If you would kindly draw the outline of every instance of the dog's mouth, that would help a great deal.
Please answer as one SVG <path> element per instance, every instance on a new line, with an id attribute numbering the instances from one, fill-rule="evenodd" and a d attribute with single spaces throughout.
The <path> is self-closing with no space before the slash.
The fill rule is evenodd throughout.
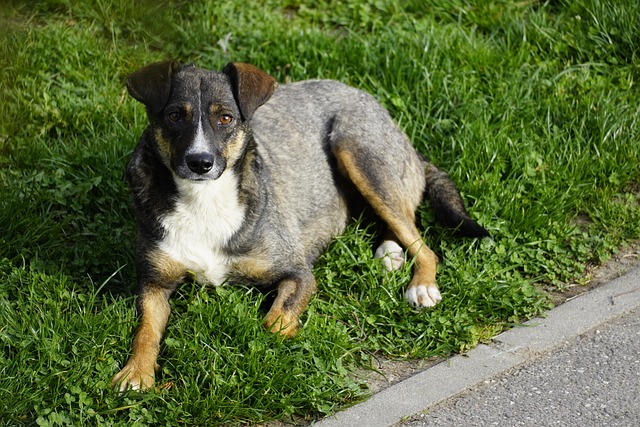
<path id="1" fill-rule="evenodd" d="M 225 169 L 220 169 L 219 171 L 211 172 L 204 174 L 199 174 L 191 172 L 181 171 L 175 171 L 175 174 L 178 178 L 194 182 L 203 182 L 215 180 L 221 176 Z"/>
<path id="2" fill-rule="evenodd" d="M 218 179 L 222 173 L 216 176 L 212 176 L 206 175 L 206 176 L 190 174 L 186 174 L 176 173 L 174 170 L 173 176 L 174 174 L 174 179 L 183 181 L 184 182 L 190 182 L 195 184 L 199 184 L 213 181 Z"/>

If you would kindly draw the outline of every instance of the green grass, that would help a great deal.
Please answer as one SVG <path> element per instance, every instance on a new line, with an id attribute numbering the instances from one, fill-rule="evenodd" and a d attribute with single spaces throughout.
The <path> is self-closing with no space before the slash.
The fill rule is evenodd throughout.
<path id="1" fill-rule="evenodd" d="M 383 0 L 377 1 L 284 0 L 228 2 L 154 2 L 54 0 L 31 2 L 12 0 L 0 12 L 0 425 L 229 425 L 317 418 L 365 398 L 368 390 L 352 373 L 377 357 L 422 358 L 465 351 L 503 329 L 543 312 L 551 305 L 541 289 L 561 291 L 571 284 L 587 282 L 586 265 L 604 262 L 626 242 L 640 237 L 640 133 L 639 129 L 640 17 L 636 0 L 514 1 Z M 385 275 L 371 257 L 372 233 L 358 225 L 334 241 L 315 269 L 319 292 L 312 301 L 300 336 L 286 342 L 264 332 L 260 324 L 269 296 L 246 288 L 201 289 L 197 284 L 185 284 L 172 300 L 173 312 L 161 352 L 160 392 L 115 394 L 107 383 L 126 360 L 135 323 L 132 251 L 134 228 L 122 171 L 145 123 L 144 109 L 125 94 L 124 77 L 142 65 L 169 57 L 217 69 L 230 60 L 252 62 L 283 81 L 322 77 L 338 79 L 371 92 L 387 107 L 424 155 L 451 173 L 475 218 L 492 231 L 493 240 L 459 240 L 436 223 L 428 206 L 421 207 L 418 218 L 428 244 L 440 255 L 439 282 L 445 301 L 434 309 L 418 312 L 405 305 L 402 291 L 410 278 L 410 267 Z"/>

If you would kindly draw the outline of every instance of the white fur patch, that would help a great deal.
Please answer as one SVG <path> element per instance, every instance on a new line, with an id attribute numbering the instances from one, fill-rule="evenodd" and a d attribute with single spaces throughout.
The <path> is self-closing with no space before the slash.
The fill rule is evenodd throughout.
<path id="1" fill-rule="evenodd" d="M 223 283 L 228 272 L 229 259 L 221 253 L 221 249 L 241 226 L 245 217 L 245 212 L 238 199 L 237 178 L 231 171 L 227 170 L 218 179 L 201 182 L 197 182 L 176 178 L 179 196 L 174 210 L 160 220 L 166 234 L 158 247 L 173 259 L 183 264 L 196 274 L 196 280 L 218 286 Z"/>
<path id="2" fill-rule="evenodd" d="M 374 257 L 381 259 L 383 265 L 387 271 L 399 270 L 405 262 L 404 255 L 402 248 L 398 244 L 398 243 L 392 240 L 387 240 L 382 242 L 375 252 Z"/>
<path id="3" fill-rule="evenodd" d="M 205 138 L 201 117 L 199 117 L 198 122 L 198 126 L 194 140 L 190 147 L 189 151 L 197 153 L 202 152 L 208 152 L 209 148 L 206 137 Z"/>
<path id="4" fill-rule="evenodd" d="M 416 286 L 409 287 L 405 293 L 405 297 L 409 304 L 415 307 L 419 308 L 432 307 L 442 300 L 442 297 L 436 285 L 418 285 Z"/>

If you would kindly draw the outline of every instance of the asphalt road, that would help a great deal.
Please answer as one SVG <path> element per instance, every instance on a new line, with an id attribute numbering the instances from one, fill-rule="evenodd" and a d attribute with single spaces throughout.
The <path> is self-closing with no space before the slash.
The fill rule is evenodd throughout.
<path id="1" fill-rule="evenodd" d="M 640 426 L 640 310 L 636 310 L 612 322 L 607 323 L 565 345 L 532 364 L 517 368 L 489 380 L 455 398 L 449 400 L 438 407 L 430 409 L 427 414 L 415 416 L 399 425 L 406 427 L 431 426 L 579 426 L 587 427 L 616 426 Z"/>

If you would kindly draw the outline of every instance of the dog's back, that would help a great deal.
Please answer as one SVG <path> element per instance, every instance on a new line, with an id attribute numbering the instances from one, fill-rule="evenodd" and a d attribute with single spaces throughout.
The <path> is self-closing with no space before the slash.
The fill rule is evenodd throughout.
<path id="1" fill-rule="evenodd" d="M 387 112 L 367 93 L 333 80 L 310 80 L 279 86 L 269 101 L 257 110 L 252 120 L 253 132 L 261 154 L 273 172 L 272 178 L 278 182 L 273 188 L 277 198 L 279 214 L 292 215 L 311 258 L 322 250 L 331 238 L 340 233 L 352 215 L 359 215 L 361 197 L 336 160 L 335 151 L 339 145 L 357 144 L 369 168 L 375 168 L 383 181 L 376 184 L 379 192 L 397 192 L 409 196 L 415 204 L 419 203 L 425 187 L 424 171 L 426 164 L 417 154 L 406 137 L 396 126 Z M 397 183 L 399 188 L 388 188 Z"/>

